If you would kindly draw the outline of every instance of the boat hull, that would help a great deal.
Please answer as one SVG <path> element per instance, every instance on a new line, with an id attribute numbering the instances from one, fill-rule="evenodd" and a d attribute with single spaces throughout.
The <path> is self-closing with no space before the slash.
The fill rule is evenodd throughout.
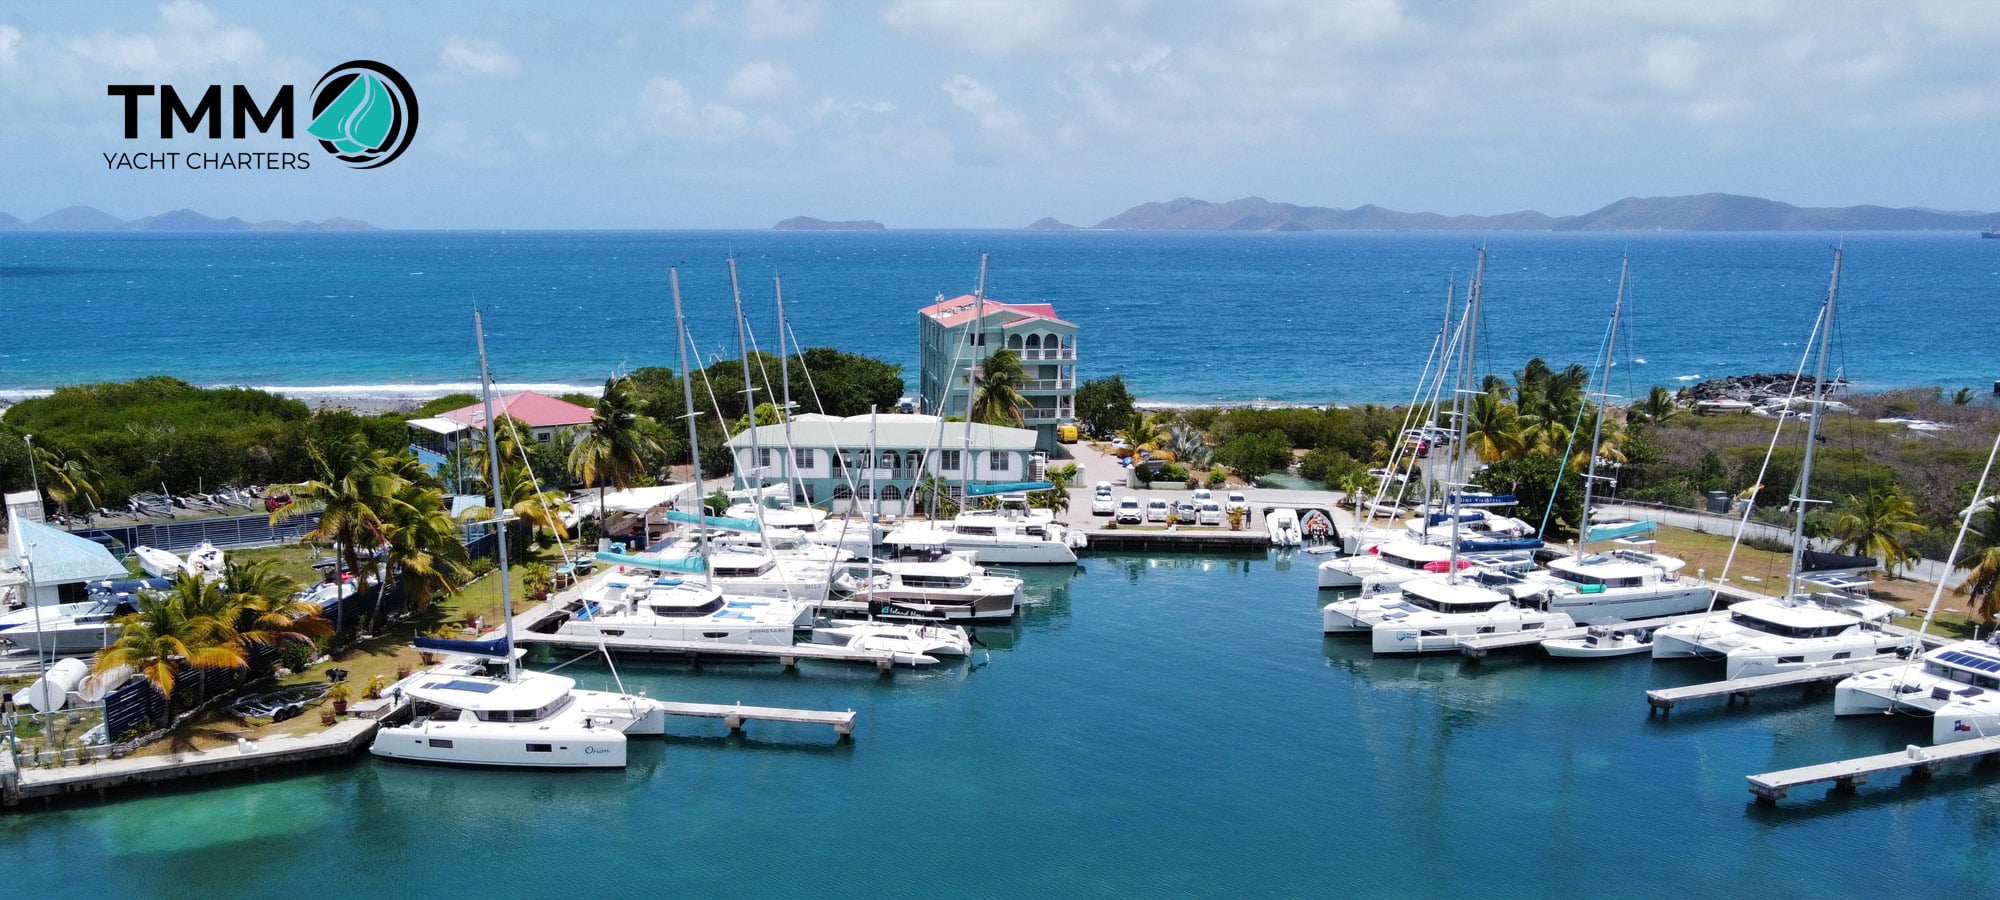
<path id="1" fill-rule="evenodd" d="M 1387 621 L 1372 628 L 1372 649 L 1378 655 L 1407 655 L 1458 651 L 1459 638 L 1490 634 L 1512 634 L 1526 631 L 1549 630 L 1571 627 L 1573 623 L 1567 616 L 1530 610 L 1517 610 L 1474 617 L 1469 615 L 1459 622 L 1419 622 Z"/>
<path id="2" fill-rule="evenodd" d="M 1714 589 L 1703 586 L 1688 586 L 1646 590 L 1623 591 L 1615 589 L 1596 594 L 1566 593 L 1558 592 L 1551 597 L 1550 606 L 1553 611 L 1565 613 L 1581 625 L 1602 625 L 1687 614 L 1708 610 L 1714 599 Z"/>

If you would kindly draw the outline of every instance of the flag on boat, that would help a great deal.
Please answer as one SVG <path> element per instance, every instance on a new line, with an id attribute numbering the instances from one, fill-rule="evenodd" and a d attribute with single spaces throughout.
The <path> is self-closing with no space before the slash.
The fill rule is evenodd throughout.
<path id="1" fill-rule="evenodd" d="M 1037 482 L 1023 482 L 980 484 L 969 485 L 966 490 L 967 496 L 980 497 L 1006 493 L 1029 492 L 1048 490 L 1054 487 L 1052 482 L 1041 481 Z"/>

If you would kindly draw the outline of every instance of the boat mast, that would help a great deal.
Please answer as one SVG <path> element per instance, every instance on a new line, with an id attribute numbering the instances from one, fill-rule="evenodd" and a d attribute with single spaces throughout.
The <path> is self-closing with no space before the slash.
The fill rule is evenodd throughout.
<path id="1" fill-rule="evenodd" d="M 1833 325 L 1843 251 L 1836 247 L 1830 281 L 1820 326 L 1820 343 L 1815 370 L 1812 400 L 1808 401 L 1809 413 L 1808 427 L 1797 495 L 1791 498 L 1796 505 L 1794 540 L 1791 571 L 1788 581 L 1788 594 L 1799 593 L 1799 582 L 1806 544 L 1805 521 L 1808 506 L 1814 502 L 1808 496 L 1821 415 L 1827 391 L 1825 379 L 1831 330 Z"/>
<path id="2" fill-rule="evenodd" d="M 691 373 L 688 369 L 688 341 L 683 315 L 677 268 L 670 267 L 669 272 L 676 327 L 676 344 L 681 368 L 692 471 L 692 477 L 698 518 L 706 509 L 702 491 L 702 481 L 699 451 L 697 419 L 692 392 Z M 712 568 L 709 564 L 709 550 L 706 525 L 696 528 L 698 555 L 703 563 L 704 585 L 713 587 Z"/>
<path id="3" fill-rule="evenodd" d="M 782 405 L 780 416 L 783 428 L 787 459 L 783 468 L 787 475 L 786 483 L 787 487 L 786 508 L 791 507 L 795 498 L 797 473 L 794 466 L 796 454 L 793 444 L 792 423 L 792 402 L 789 390 L 789 372 L 786 340 L 788 329 L 785 318 L 782 294 L 782 279 L 774 276 L 781 377 Z"/>
<path id="4" fill-rule="evenodd" d="M 965 511 L 970 507 L 969 487 L 973 466 L 972 433 L 973 417 L 972 413 L 974 398 L 980 381 L 984 350 L 983 299 L 987 273 L 988 253 L 982 253 L 979 276 L 974 299 L 974 317 L 968 329 L 968 338 L 974 348 L 969 370 L 962 446 L 960 511 Z"/>
<path id="5" fill-rule="evenodd" d="M 1619 286 L 1607 338 L 1606 351 L 1591 445 L 1591 456 L 1584 482 L 1583 510 L 1578 547 L 1579 553 L 1586 551 L 1589 541 L 1591 513 L 1594 485 L 1597 479 L 1598 458 L 1603 420 L 1610 395 L 1610 383 L 1615 356 L 1615 345 L 1629 273 L 1629 255 L 1622 258 Z"/>
<path id="6" fill-rule="evenodd" d="M 514 620 L 509 579 L 509 561 L 506 534 L 506 507 L 503 501 L 503 486 L 497 440 L 498 425 L 493 413 L 492 384 L 484 340 L 482 313 L 474 309 L 476 339 L 479 361 L 483 411 L 491 477 L 491 493 L 495 519 L 495 533 L 504 626 L 506 665 L 505 681 L 515 681 L 517 665 L 513 652 Z"/>
<path id="7" fill-rule="evenodd" d="M 745 486 L 751 489 L 753 501 L 761 507 L 763 501 L 762 492 L 762 455 L 757 433 L 758 423 L 755 412 L 755 393 L 748 356 L 746 325 L 740 295 L 736 262 L 732 255 L 728 261 L 738 336 L 741 368 L 744 385 L 743 393 L 750 425 L 751 465 L 747 467 L 744 480 Z M 754 483 L 751 478 L 753 473 L 755 477 Z"/>
<path id="8" fill-rule="evenodd" d="M 1483 286 L 1483 271 L 1487 252 L 1482 246 L 1473 278 L 1469 286 L 1466 319 L 1460 323 L 1463 333 L 1457 378 L 1460 386 L 1454 393 L 1454 413 L 1458 433 L 1452 482 L 1446 485 L 1446 502 L 1441 504 L 1451 518 L 1450 547 L 1447 575 L 1447 583 L 1457 584 L 1460 547 L 1460 520 L 1458 504 L 1451 501 L 1451 491 L 1455 489 L 1462 495 L 1465 488 L 1465 458 L 1468 440 L 1466 397 L 1471 390 L 1473 357 Z"/>

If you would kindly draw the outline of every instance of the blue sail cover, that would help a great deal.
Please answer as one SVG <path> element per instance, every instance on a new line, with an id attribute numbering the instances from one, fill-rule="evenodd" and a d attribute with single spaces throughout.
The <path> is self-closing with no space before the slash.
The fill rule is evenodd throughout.
<path id="1" fill-rule="evenodd" d="M 468 655 L 505 659 L 512 654 L 507 638 L 503 636 L 483 641 L 473 641 L 423 637 L 415 638 L 414 645 L 420 650 L 451 654 Z"/>
<path id="2" fill-rule="evenodd" d="M 732 531 L 745 532 L 756 532 L 761 529 L 755 520 L 732 517 L 702 516 L 677 510 L 669 510 L 666 517 L 671 521 L 687 524 L 695 524 Z"/>
<path id="3" fill-rule="evenodd" d="M 1028 492 L 1048 490 L 1055 486 L 1050 482 L 1041 481 L 1039 482 L 1016 482 L 1010 483 L 976 484 L 966 487 L 967 496 L 979 497 L 1005 493 Z"/>
<path id="4" fill-rule="evenodd" d="M 1518 502 L 1515 494 L 1475 493 L 1465 493 L 1452 496 L 1448 498 L 1449 504 L 1456 506 L 1475 507 L 1498 506 L 1509 506 L 1514 505 Z"/>
<path id="5" fill-rule="evenodd" d="M 594 555 L 598 561 L 616 565 L 689 573 L 702 573 L 706 571 L 706 562 L 697 556 L 683 557 L 664 557 L 652 555 L 625 554 L 605 552 L 600 552 Z"/>
<path id="6" fill-rule="evenodd" d="M 1451 513 L 1432 513 L 1426 517 L 1426 525 L 1431 526 L 1446 524 L 1452 521 L 1453 517 Z M 1484 518 L 1484 514 L 1479 512 L 1458 513 L 1457 518 L 1459 522 L 1475 522 L 1480 521 Z"/>
<path id="7" fill-rule="evenodd" d="M 1521 537 L 1519 538 L 1484 538 L 1461 540 L 1459 546 L 1460 550 L 1466 552 L 1482 552 L 1516 550 L 1533 550 L 1542 548 L 1545 544 L 1541 539 L 1533 537 Z"/>
<path id="8" fill-rule="evenodd" d="M 1641 534 L 1651 533 L 1658 528 L 1657 522 L 1648 520 L 1639 522 L 1610 524 L 1592 527 L 1585 541 L 1591 542 L 1621 538 Z"/>

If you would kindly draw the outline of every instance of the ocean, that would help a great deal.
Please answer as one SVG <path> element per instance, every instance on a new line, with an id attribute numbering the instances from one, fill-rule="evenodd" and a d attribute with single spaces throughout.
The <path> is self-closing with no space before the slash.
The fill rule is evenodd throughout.
<path id="1" fill-rule="evenodd" d="M 1616 289 L 1621 253 L 1633 257 L 1633 273 L 1614 393 L 1639 397 L 1652 385 L 1794 368 L 1826 286 L 1833 246 L 1845 246 L 1838 366 L 1862 390 L 1924 385 L 1986 389 L 2000 374 L 1991 350 L 2000 336 L 2000 244 L 1965 233 L 1774 234 L 899 232 L 415 232 L 209 235 L 0 233 L 0 400 L 73 383 L 168 373 L 197 384 L 271 387 L 303 396 L 423 397 L 465 388 L 477 380 L 468 313 L 483 307 L 495 375 L 508 384 L 595 391 L 610 374 L 650 365 L 676 367 L 666 267 L 679 265 L 691 332 L 705 359 L 737 355 L 726 260 L 734 254 L 758 346 L 776 350 L 772 277 L 782 276 L 791 329 L 802 343 L 876 356 L 903 365 L 909 393 L 916 393 L 917 310 L 937 298 L 975 290 L 980 252 L 991 253 L 986 294 L 999 301 L 1048 302 L 1079 327 L 1079 378 L 1121 374 L 1141 399 L 1170 403 L 1262 401 L 1291 404 L 1405 402 L 1412 392 L 1442 315 L 1447 280 L 1469 278 L 1479 246 L 1489 249 L 1482 368 L 1509 374 L 1537 354 L 1558 366 L 1596 361 Z"/>
<path id="2" fill-rule="evenodd" d="M 1235 557 L 1089 557 L 1076 569 L 1028 571 L 1030 607 L 1013 627 L 988 629 L 969 663 L 891 674 L 811 663 L 795 676 L 767 667 L 621 664 L 625 683 L 668 699 L 844 709 L 859 713 L 854 741 L 837 744 L 829 728 L 752 722 L 740 738 L 705 720 L 672 724 L 673 738 L 635 743 L 629 770 L 609 772 L 470 771 L 363 760 L 331 767 L 0 816 L 1 882 L 10 896 L 323 896 L 1134 897 L 1989 896 L 1999 848 L 2000 786 L 1986 769 L 1951 766 L 1926 785 L 1884 776 L 1850 796 L 1803 788 L 1774 809 L 1753 803 L 1745 775 L 1925 743 L 1928 724 L 1906 718 L 1834 719 L 1829 699 L 1776 690 L 1732 707 L 1719 700 L 1685 703 L 1668 718 L 1649 714 L 1644 689 L 1720 678 L 1720 664 L 1644 658 L 1563 663 L 1532 654 L 1378 660 L 1364 641 L 1321 637 L 1313 556 Z M 609 670 L 586 662 L 564 669 L 592 688 L 610 685 Z"/>

